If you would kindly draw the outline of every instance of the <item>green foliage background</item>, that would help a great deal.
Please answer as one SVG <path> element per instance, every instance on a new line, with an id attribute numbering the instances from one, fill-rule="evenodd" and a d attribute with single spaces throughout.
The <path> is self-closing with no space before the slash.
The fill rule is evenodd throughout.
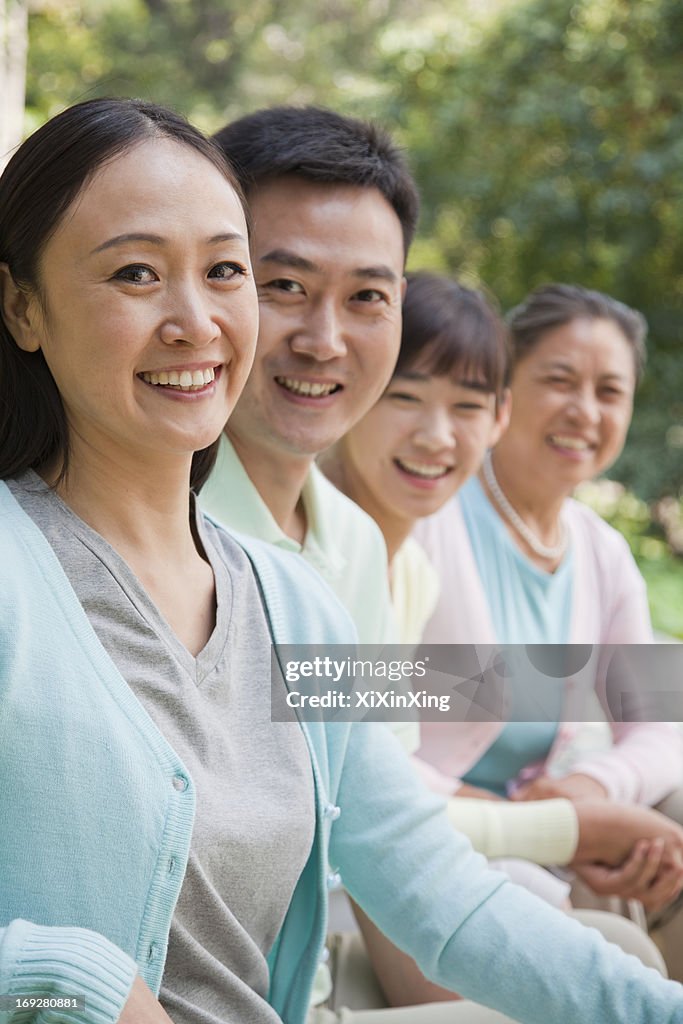
<path id="1" fill-rule="evenodd" d="M 387 121 L 408 148 L 424 197 L 422 227 L 411 263 L 447 269 L 489 284 L 505 308 L 517 302 L 532 285 L 553 279 L 577 281 L 610 292 L 645 311 L 651 326 L 651 367 L 640 397 L 628 448 L 613 473 L 648 500 L 679 491 L 683 480 L 683 153 L 683 7 L 678 0 L 558 0 L 478 2 L 414 0 L 336 0 L 311 6 L 288 0 L 254 0 L 247 6 L 234 0 L 47 0 L 31 18 L 27 126 L 33 127 L 64 105 L 94 94 L 142 95 L 175 106 L 208 131 L 248 110 L 273 102 L 318 102 Z"/>
<path id="2" fill-rule="evenodd" d="M 611 293 L 644 311 L 650 324 L 650 364 L 626 450 L 610 474 L 650 503 L 665 495 L 682 496 L 683 468 L 683 4 L 676 0 L 335 0 L 308 5 L 289 0 L 82 0 L 37 0 L 30 21 L 27 131 L 69 103 L 94 95 L 135 95 L 170 104 L 208 131 L 249 110 L 275 102 L 318 102 L 352 114 L 383 119 L 407 148 L 423 194 L 423 217 L 410 264 L 452 271 L 471 282 L 485 281 L 507 309 L 535 285 L 548 280 L 576 281 Z M 679 573 L 674 584 L 683 634 L 683 581 Z"/>

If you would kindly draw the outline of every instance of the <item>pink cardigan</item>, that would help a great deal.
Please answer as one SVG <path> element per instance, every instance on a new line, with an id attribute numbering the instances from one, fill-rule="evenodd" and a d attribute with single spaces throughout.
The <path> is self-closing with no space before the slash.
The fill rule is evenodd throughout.
<path id="1" fill-rule="evenodd" d="M 573 599 L 570 642 L 580 644 L 632 644 L 653 642 L 645 585 L 624 538 L 588 508 L 571 499 L 566 502 L 565 512 L 574 554 Z M 498 643 L 457 496 L 434 515 L 420 521 L 413 534 L 426 550 L 439 576 L 442 591 L 435 611 L 428 623 L 423 637 L 424 643 Z M 611 723 L 614 745 L 607 751 L 590 754 L 572 765 L 572 771 L 590 775 L 603 785 L 612 799 L 653 805 L 683 782 L 683 741 L 677 725 L 658 723 Z M 457 779 L 479 760 L 503 729 L 502 722 L 425 723 L 421 724 L 421 745 L 417 754 L 420 771 L 431 788 L 448 795 L 458 788 Z M 589 684 L 602 697 L 596 657 L 581 674 L 566 681 L 563 721 L 547 760 L 527 766 L 519 776 L 517 784 L 548 770 L 580 728 L 572 719 L 572 708 L 590 672 Z"/>

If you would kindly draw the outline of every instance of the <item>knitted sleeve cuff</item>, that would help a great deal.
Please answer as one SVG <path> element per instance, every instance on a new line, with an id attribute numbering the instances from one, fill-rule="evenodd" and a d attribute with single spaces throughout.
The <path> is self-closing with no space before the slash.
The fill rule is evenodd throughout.
<path id="1" fill-rule="evenodd" d="M 48 927 L 17 919 L 0 932 L 0 992 L 7 996 L 83 997 L 86 1009 L 60 1009 L 60 1020 L 75 1024 L 114 1024 L 119 1018 L 137 973 L 135 962 L 112 942 L 96 932 L 76 927 Z M 0 1020 L 12 1021 L 12 1015 L 5 1017 L 0 1011 Z"/>
<path id="2" fill-rule="evenodd" d="M 448 802 L 448 816 L 455 828 L 468 836 L 475 848 L 490 858 L 505 857 L 518 857 L 540 864 L 566 864 L 571 860 L 576 850 L 579 836 L 578 820 L 571 801 L 560 799 L 514 803 L 453 797 Z"/>

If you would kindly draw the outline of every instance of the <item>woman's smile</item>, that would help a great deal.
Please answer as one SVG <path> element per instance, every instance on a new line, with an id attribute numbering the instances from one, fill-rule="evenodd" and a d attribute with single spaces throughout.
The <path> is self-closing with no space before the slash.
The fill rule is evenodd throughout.
<path id="1" fill-rule="evenodd" d="M 213 364 L 205 367 L 191 366 L 153 371 L 144 371 L 137 375 L 145 384 L 154 388 L 161 395 L 167 398 L 186 400 L 190 398 L 195 398 L 214 395 L 216 390 L 214 383 L 220 378 L 222 366 Z"/>

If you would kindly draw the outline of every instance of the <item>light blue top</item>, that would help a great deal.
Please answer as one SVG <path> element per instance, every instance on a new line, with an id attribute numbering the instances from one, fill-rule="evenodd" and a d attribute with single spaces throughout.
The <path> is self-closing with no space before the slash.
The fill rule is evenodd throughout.
<path id="1" fill-rule="evenodd" d="M 0 982 L 0 995 L 86 993 L 87 1009 L 58 1013 L 64 1024 L 115 1024 L 126 1000 L 136 968 L 155 992 L 163 974 L 170 923 L 183 879 L 193 825 L 196 791 L 187 769 L 139 703 L 98 640 L 57 559 L 41 532 L 0 482 Z M 303 1024 L 326 928 L 326 882 L 329 863 L 341 871 L 347 890 L 378 926 L 415 959 L 428 978 L 531 1024 L 600 1022 L 604 1024 L 683 1024 L 683 990 L 493 871 L 450 826 L 442 801 L 424 790 L 396 739 L 381 725 L 312 722 L 304 726 L 316 792 L 316 831 L 310 857 L 299 879 L 281 931 L 269 955 L 271 1003 L 286 1024 Z M 348 642 L 351 624 L 317 575 L 302 562 L 255 541 L 239 538 L 259 578 L 273 636 L 281 642 Z M 29 1015 L 3 1006 L 0 1024 L 42 1020 L 42 1011 Z"/>
<path id="2" fill-rule="evenodd" d="M 573 555 L 570 547 L 555 573 L 542 571 L 524 555 L 513 541 L 503 521 L 489 501 L 478 479 L 473 477 L 460 491 L 460 505 L 498 641 L 504 644 L 563 644 L 569 641 L 573 583 Z M 562 685 L 558 679 L 555 693 L 546 697 L 556 706 L 555 721 L 535 721 L 533 708 L 522 693 L 515 691 L 511 711 L 512 723 L 505 726 L 491 747 L 463 778 L 463 782 L 489 789 L 501 796 L 506 796 L 506 785 L 529 763 L 546 758 L 555 739 L 561 709 Z"/>
<path id="3" fill-rule="evenodd" d="M 475 476 L 459 492 L 459 499 L 473 552 L 488 604 L 497 640 L 500 644 L 566 644 L 569 640 L 573 583 L 573 554 L 570 546 L 555 573 L 542 571 L 524 555 L 512 539 L 503 521 L 489 501 L 479 481 Z"/>
<path id="4" fill-rule="evenodd" d="M 557 722 L 515 722 L 505 725 L 495 741 L 482 757 L 461 779 L 464 783 L 486 789 L 501 797 L 508 796 L 508 784 L 517 777 L 520 771 L 529 764 L 546 757 L 554 741 L 558 726 Z"/>

